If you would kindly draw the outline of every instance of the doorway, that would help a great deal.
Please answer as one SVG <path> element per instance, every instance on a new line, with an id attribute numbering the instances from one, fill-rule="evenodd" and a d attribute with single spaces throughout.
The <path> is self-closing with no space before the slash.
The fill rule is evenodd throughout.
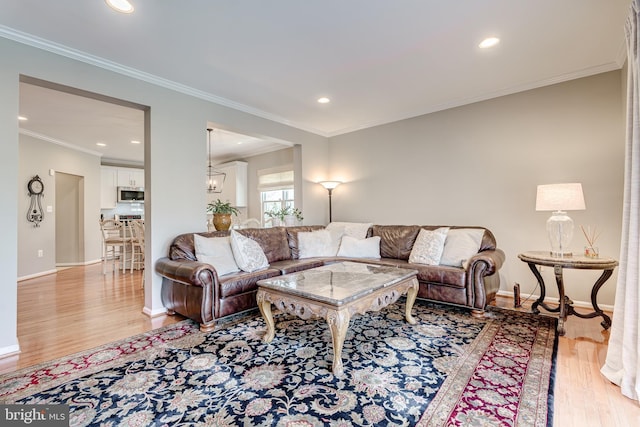
<path id="1" fill-rule="evenodd" d="M 84 238 L 84 177 L 56 171 L 55 176 L 55 259 L 56 267 L 83 265 L 85 261 Z"/>

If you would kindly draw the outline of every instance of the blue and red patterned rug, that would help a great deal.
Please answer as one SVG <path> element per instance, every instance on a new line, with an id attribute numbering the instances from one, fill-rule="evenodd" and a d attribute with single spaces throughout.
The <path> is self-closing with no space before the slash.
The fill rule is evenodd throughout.
<path id="1" fill-rule="evenodd" d="M 332 353 L 330 332 L 324 320 L 302 320 L 283 314 L 276 315 L 276 338 L 268 345 L 261 340 L 266 328 L 261 317 L 255 316 L 220 326 L 216 331 L 203 334 L 193 322 L 187 321 L 51 362 L 0 376 L 0 402 L 5 403 L 40 404 L 69 404 L 71 426 L 175 425 L 192 426 L 331 426 L 338 427 L 371 425 L 400 426 L 552 426 L 553 386 L 557 341 L 555 319 L 493 308 L 484 319 L 473 318 L 466 310 L 418 301 L 413 308 L 418 325 L 406 324 L 403 314 L 404 300 L 381 311 L 353 316 L 343 348 L 344 376 L 337 378 L 331 373 Z"/>

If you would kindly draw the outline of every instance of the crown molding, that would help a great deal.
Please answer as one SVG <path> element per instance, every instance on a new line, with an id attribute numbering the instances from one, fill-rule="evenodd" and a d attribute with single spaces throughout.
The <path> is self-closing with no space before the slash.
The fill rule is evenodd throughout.
<path id="1" fill-rule="evenodd" d="M 35 138 L 36 139 L 55 144 L 72 150 L 81 152 L 99 157 L 103 156 L 103 152 L 88 149 L 60 140 L 41 134 L 21 128 L 19 128 L 19 134 Z"/>
<path id="2" fill-rule="evenodd" d="M 203 91 L 142 71 L 56 43 L 0 24 L 0 37 L 33 47 L 78 61 L 133 78 L 161 87 L 191 96 L 275 122 L 314 134 L 326 137 L 325 133 L 317 129 L 296 123 L 279 116 Z"/>

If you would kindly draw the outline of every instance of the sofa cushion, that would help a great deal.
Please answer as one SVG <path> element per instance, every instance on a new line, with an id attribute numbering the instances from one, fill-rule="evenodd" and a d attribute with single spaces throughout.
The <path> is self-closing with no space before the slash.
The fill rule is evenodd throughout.
<path id="1" fill-rule="evenodd" d="M 446 266 L 442 265 L 410 264 L 408 261 L 389 258 L 382 258 L 375 263 L 410 269 L 417 270 L 417 277 L 420 282 L 428 283 L 441 284 L 457 288 L 466 288 L 467 271 L 459 267 Z"/>
<path id="2" fill-rule="evenodd" d="M 260 280 L 278 276 L 281 274 L 279 270 L 270 268 L 249 273 L 243 272 L 233 273 L 219 278 L 221 293 L 220 298 L 225 298 L 236 295 L 257 290 L 257 281 Z"/>
<path id="3" fill-rule="evenodd" d="M 409 263 L 415 263 L 431 265 L 439 265 L 443 253 L 445 242 L 449 228 L 444 227 L 433 230 L 421 229 L 415 242 L 409 257 Z"/>
<path id="4" fill-rule="evenodd" d="M 255 241 L 248 237 L 242 235 L 233 229 L 231 232 L 231 245 L 234 257 L 240 269 L 246 272 L 251 272 L 267 268 L 269 263 L 260 245 Z"/>
<path id="5" fill-rule="evenodd" d="M 305 270 L 312 268 L 320 267 L 325 265 L 324 258 L 313 258 L 309 259 L 288 260 L 278 261 L 270 264 L 270 269 L 277 269 L 283 274 L 287 274 Z"/>
<path id="6" fill-rule="evenodd" d="M 459 228 L 450 230 L 445 241 L 444 250 L 440 261 L 441 265 L 458 266 L 466 267 L 466 263 L 468 259 L 477 254 L 480 249 L 484 233 L 484 229 L 472 228 Z"/>
<path id="7" fill-rule="evenodd" d="M 363 239 L 359 239 L 346 235 L 342 237 L 342 238 L 339 250 L 337 256 L 342 257 L 365 258 L 380 258 L 380 238 L 379 236 Z"/>
<path id="8" fill-rule="evenodd" d="M 380 251 L 380 255 L 384 258 L 395 258 L 404 260 L 408 260 L 414 244 L 420 230 L 420 226 L 390 225 L 374 225 L 372 228 L 372 236 L 381 236 Z"/>
<path id="9" fill-rule="evenodd" d="M 210 264 L 215 268 L 218 275 L 220 276 L 239 271 L 240 270 L 236 262 L 232 251 L 229 237 L 211 237 L 209 238 L 194 234 L 195 253 L 198 261 Z"/>
<path id="10" fill-rule="evenodd" d="M 287 259 L 291 259 L 291 252 L 288 245 L 287 234 L 285 227 L 275 227 L 271 228 L 250 228 L 237 230 L 237 232 L 257 242 L 262 249 L 269 263 L 276 261 Z"/>

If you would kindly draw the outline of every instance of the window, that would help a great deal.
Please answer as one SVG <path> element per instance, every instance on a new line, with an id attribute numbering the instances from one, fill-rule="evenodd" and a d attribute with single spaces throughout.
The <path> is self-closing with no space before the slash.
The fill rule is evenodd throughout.
<path id="1" fill-rule="evenodd" d="M 258 190 L 260 191 L 261 205 L 261 215 L 263 225 L 267 224 L 270 220 L 266 213 L 273 210 L 279 210 L 288 207 L 295 208 L 294 189 L 294 174 L 292 165 L 288 165 L 282 167 L 258 170 Z"/>

